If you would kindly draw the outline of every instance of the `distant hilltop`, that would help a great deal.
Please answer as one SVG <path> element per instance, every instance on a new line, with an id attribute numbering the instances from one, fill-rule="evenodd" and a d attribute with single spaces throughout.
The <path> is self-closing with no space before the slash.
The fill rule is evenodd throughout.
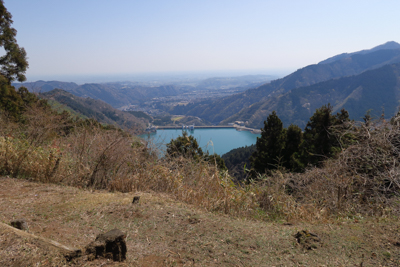
<path id="1" fill-rule="evenodd" d="M 317 64 L 327 64 L 344 58 L 348 58 L 354 55 L 359 54 L 366 54 L 377 51 L 381 50 L 390 49 L 400 49 L 400 44 L 396 42 L 392 41 L 387 42 L 387 43 L 380 45 L 368 50 L 362 50 L 357 52 L 351 53 L 345 53 L 338 55 L 332 57 L 322 61 Z"/>

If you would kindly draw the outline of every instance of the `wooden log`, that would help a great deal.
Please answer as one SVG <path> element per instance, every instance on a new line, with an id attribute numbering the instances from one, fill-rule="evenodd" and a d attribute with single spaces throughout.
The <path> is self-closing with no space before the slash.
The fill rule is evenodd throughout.
<path id="1" fill-rule="evenodd" d="M 0 227 L 2 227 L 12 231 L 19 236 L 27 238 L 31 238 L 34 239 L 39 240 L 51 246 L 55 247 L 60 250 L 63 255 L 69 260 L 78 257 L 82 255 L 82 251 L 79 249 L 71 248 L 60 243 L 56 241 L 42 237 L 20 230 L 4 223 L 0 222 Z"/>

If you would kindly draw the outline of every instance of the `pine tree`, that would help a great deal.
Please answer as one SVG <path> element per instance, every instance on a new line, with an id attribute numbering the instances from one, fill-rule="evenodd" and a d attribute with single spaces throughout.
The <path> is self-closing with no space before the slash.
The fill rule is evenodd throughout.
<path id="1" fill-rule="evenodd" d="M 334 115 L 331 114 L 333 108 L 329 103 L 328 106 L 323 106 L 315 112 L 308 122 L 304 131 L 304 140 L 302 146 L 302 160 L 305 166 L 309 164 L 316 166 L 320 166 L 323 161 L 336 155 L 341 149 L 341 144 L 337 138 L 336 132 L 344 131 L 345 123 L 349 121 L 349 113 L 343 108 L 341 112 Z"/>
<path id="2" fill-rule="evenodd" d="M 203 156 L 203 152 L 201 148 L 199 146 L 197 141 L 192 135 L 188 135 L 186 131 L 184 131 L 182 135 L 183 136 L 178 136 L 177 138 L 170 141 L 171 142 L 167 144 L 167 154 L 172 157 L 181 157 L 179 156 L 189 157 L 193 158 L 198 159 Z"/>
<path id="3" fill-rule="evenodd" d="M 255 171 L 259 173 L 263 173 L 267 170 L 278 169 L 282 164 L 282 153 L 284 148 L 285 142 L 285 133 L 282 122 L 277 115 L 275 111 L 273 111 L 264 122 L 264 129 L 262 129 L 261 137 L 257 138 L 256 146 L 256 150 L 253 154 L 251 158 L 252 167 Z"/>
<path id="4" fill-rule="evenodd" d="M 283 153 L 284 165 L 286 169 L 296 172 L 300 172 L 304 169 L 304 165 L 300 162 L 300 152 L 299 154 L 301 144 L 303 140 L 302 130 L 296 125 L 291 124 L 286 131 L 285 147 Z"/>

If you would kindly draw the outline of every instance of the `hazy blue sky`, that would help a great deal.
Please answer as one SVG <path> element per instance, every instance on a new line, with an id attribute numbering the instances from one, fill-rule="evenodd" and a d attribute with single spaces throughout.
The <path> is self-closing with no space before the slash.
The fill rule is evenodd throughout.
<path id="1" fill-rule="evenodd" d="M 400 23 L 399 19 L 400 1 L 396 0 L 337 0 L 333 1 L 311 0 L 203 0 L 199 1 L 191 0 L 4 0 L 6 8 L 12 13 L 19 45 L 25 48 L 28 54 L 30 66 L 28 73 L 28 77 L 44 75 L 109 74 L 154 72 L 222 70 L 261 70 L 269 71 L 282 70 L 289 72 L 343 52 L 352 52 L 373 47 L 388 41 L 400 42 Z"/>

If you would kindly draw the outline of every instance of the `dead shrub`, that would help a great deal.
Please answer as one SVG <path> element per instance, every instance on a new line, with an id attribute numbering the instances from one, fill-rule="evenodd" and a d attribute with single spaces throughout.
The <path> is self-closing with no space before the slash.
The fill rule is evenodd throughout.
<path id="1" fill-rule="evenodd" d="M 67 170 L 60 174 L 65 182 L 72 185 L 84 187 L 91 187 L 101 189 L 109 189 L 127 192 L 132 190 L 130 184 L 126 179 L 134 170 L 129 165 L 142 156 L 140 149 L 132 147 L 134 141 L 133 138 L 118 130 L 105 130 L 92 124 L 87 127 L 79 128 L 74 130 L 74 132 L 67 137 L 62 139 L 60 144 L 65 152 L 67 161 L 64 161 L 63 169 Z"/>
<path id="2" fill-rule="evenodd" d="M 251 182 L 248 189 L 253 195 L 257 204 L 258 208 L 253 212 L 253 216 L 265 220 L 285 220 L 289 222 L 294 221 L 314 221 L 319 220 L 323 217 L 326 217 L 324 213 L 319 210 L 317 206 L 312 203 L 298 201 L 293 195 L 288 193 L 288 184 L 293 178 L 293 174 L 280 171 L 275 171 L 270 173 L 270 175 L 259 175 L 259 177 Z"/>
<path id="3" fill-rule="evenodd" d="M 2 164 L 0 164 L 0 170 L 2 174 L 24 177 L 28 177 L 35 180 L 41 180 L 48 181 L 54 173 L 55 169 L 58 167 L 59 161 L 55 147 L 50 145 L 57 135 L 55 131 L 60 130 L 60 115 L 46 112 L 38 106 L 33 105 L 28 108 L 24 115 L 24 124 L 15 124 L 11 119 L 3 115 L 1 119 L 4 124 L 10 126 L 2 128 L 1 132 L 0 147 L 0 157 Z"/>
<path id="4" fill-rule="evenodd" d="M 294 196 L 299 203 L 313 203 L 319 210 L 324 209 L 332 213 L 340 215 L 359 214 L 381 216 L 391 211 L 399 211 L 397 200 L 400 191 L 400 173 L 397 140 L 400 135 L 400 127 L 392 125 L 383 120 L 368 125 L 364 124 L 352 128 L 351 133 L 356 141 L 341 152 L 336 159 L 327 160 L 322 168 L 313 168 L 308 170 L 303 174 L 292 175 L 291 179 L 295 185 Z"/>

